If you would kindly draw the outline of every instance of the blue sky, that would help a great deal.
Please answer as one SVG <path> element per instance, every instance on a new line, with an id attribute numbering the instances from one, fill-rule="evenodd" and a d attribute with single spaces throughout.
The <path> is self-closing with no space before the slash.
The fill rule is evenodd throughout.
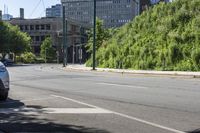
<path id="1" fill-rule="evenodd" d="M 1 9 L 4 14 L 4 3 L 8 8 L 8 10 L 9 14 L 13 15 L 15 17 L 19 17 L 19 8 L 24 8 L 25 12 L 25 18 L 36 18 L 45 16 L 45 14 L 44 7 L 45 5 L 45 8 L 50 7 L 52 5 L 56 4 L 61 3 L 60 0 L 43 0 L 44 1 L 44 6 L 43 5 L 42 0 L 4 0 L 0 0 L 0 11 Z M 39 5 L 35 11 L 34 10 L 38 4 L 39 2 L 40 1 L 41 1 Z"/>

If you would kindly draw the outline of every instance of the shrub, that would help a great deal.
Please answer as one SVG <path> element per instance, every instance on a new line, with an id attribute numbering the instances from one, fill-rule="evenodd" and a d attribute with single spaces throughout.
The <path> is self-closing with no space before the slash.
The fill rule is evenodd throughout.
<path id="1" fill-rule="evenodd" d="M 27 52 L 21 55 L 21 61 L 24 63 L 35 63 L 36 57 L 32 52 Z"/>
<path id="2" fill-rule="evenodd" d="M 170 3 L 166 3 L 162 2 L 150 8 L 146 11 L 144 11 L 141 15 L 136 17 L 133 21 L 121 27 L 113 33 L 111 37 L 103 42 L 97 50 L 96 59 L 98 63 L 98 67 L 119 68 L 141 69 L 164 70 L 172 70 L 195 71 L 200 71 L 200 14 L 199 16 L 200 9 L 200 4 L 199 0 L 176 0 Z M 91 60 L 90 58 L 86 65 L 91 65 Z"/>

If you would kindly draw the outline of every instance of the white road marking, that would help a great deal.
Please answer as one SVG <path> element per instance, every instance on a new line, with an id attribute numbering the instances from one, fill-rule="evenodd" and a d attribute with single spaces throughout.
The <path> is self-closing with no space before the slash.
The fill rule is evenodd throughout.
<path id="1" fill-rule="evenodd" d="M 59 114 L 103 114 L 112 113 L 112 112 L 99 108 L 45 108 L 43 109 L 46 113 Z"/>
<path id="2" fill-rule="evenodd" d="M 139 86 L 129 85 L 118 84 L 108 83 L 98 83 L 96 84 L 106 85 L 113 86 L 124 87 L 135 88 L 148 89 L 148 87 Z"/>
<path id="3" fill-rule="evenodd" d="M 50 95 L 57 98 L 59 98 L 64 99 L 70 101 L 80 104 L 90 107 L 95 108 L 99 108 L 99 107 L 89 104 L 76 100 L 65 97 L 56 95 Z"/>
<path id="4" fill-rule="evenodd" d="M 80 101 L 65 97 L 62 96 L 52 95 L 51 96 L 64 99 L 70 101 L 80 104 L 85 105 L 90 107 L 99 108 L 97 109 L 102 109 L 109 112 L 119 116 L 133 120 L 144 124 L 152 126 L 158 128 L 162 129 L 175 133 L 187 133 L 182 131 L 181 131 L 171 128 L 164 126 L 154 123 L 138 118 L 124 114 L 117 112 L 105 109 L 102 108 L 94 105 L 89 104 L 82 102 L 80 102 Z"/>
<path id="5" fill-rule="evenodd" d="M 19 108 L 14 108 L 0 109 L 0 114 L 9 114 L 18 113 L 28 115 L 34 115 L 47 114 L 105 114 L 112 113 L 111 111 L 100 108 L 99 107 L 88 104 L 72 99 L 70 99 L 65 97 L 53 95 L 51 95 L 51 98 L 42 98 L 38 99 L 22 100 L 23 101 L 33 101 L 46 100 L 54 98 L 62 98 L 62 99 L 77 103 L 83 105 L 88 106 L 88 108 L 38 108 L 28 108 L 23 106 Z M 13 103 L 17 103 L 15 102 L 8 102 L 4 104 Z"/>
<path id="6" fill-rule="evenodd" d="M 23 107 L 25 108 L 14 108 L 4 109 L 0 109 L 0 114 L 12 114 L 17 113 L 29 115 L 33 115 L 34 113 L 34 115 L 45 114 L 104 114 L 113 113 L 111 112 L 103 109 L 97 108 L 44 108 L 40 109 L 34 108 L 29 108 Z"/>

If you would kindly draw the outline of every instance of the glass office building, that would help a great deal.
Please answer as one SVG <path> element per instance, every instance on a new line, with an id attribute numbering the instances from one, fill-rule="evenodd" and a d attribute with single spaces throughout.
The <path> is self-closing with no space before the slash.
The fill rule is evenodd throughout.
<path id="1" fill-rule="evenodd" d="M 50 8 L 46 8 L 46 17 L 61 17 L 62 15 L 62 8 L 61 4 L 57 4 L 55 5 L 54 5 Z"/>
<path id="2" fill-rule="evenodd" d="M 107 28 L 115 27 L 119 27 L 130 21 L 137 15 L 138 7 L 137 3 L 132 0 L 97 0 L 97 17 L 103 20 L 104 20 L 104 26 Z M 69 19 L 75 20 L 83 23 L 92 24 L 93 22 L 93 0 L 61 0 L 62 4 L 67 8 L 65 8 L 66 12 L 66 17 Z"/>
<path id="3" fill-rule="evenodd" d="M 151 4 L 156 4 L 161 1 L 166 2 L 172 2 L 174 0 L 150 0 L 151 2 Z"/>
<path id="4" fill-rule="evenodd" d="M 3 22 L 4 21 L 8 21 L 13 18 L 13 16 L 9 14 L 3 14 L 2 17 Z"/>

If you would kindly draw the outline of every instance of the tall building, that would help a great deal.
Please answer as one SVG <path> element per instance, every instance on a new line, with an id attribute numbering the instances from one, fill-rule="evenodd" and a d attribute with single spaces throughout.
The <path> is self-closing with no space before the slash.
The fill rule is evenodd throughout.
<path id="1" fill-rule="evenodd" d="M 4 12 L 2 14 L 2 20 L 4 21 L 8 21 L 12 18 L 14 17 L 8 13 L 8 8 L 5 4 L 4 6 Z"/>
<path id="2" fill-rule="evenodd" d="M 165 2 L 172 2 L 174 0 L 150 0 L 152 5 L 155 4 L 156 4 L 162 1 Z"/>
<path id="3" fill-rule="evenodd" d="M 13 16 L 9 14 L 3 14 L 2 17 L 3 22 L 4 21 L 8 21 L 13 18 Z"/>
<path id="4" fill-rule="evenodd" d="M 62 15 L 62 8 L 61 4 L 57 4 L 55 5 L 54 5 L 50 8 L 46 8 L 46 17 L 61 17 Z"/>
<path id="5" fill-rule="evenodd" d="M 20 18 L 23 19 L 24 19 L 24 8 L 20 8 Z"/>
<path id="6" fill-rule="evenodd" d="M 97 17 L 103 20 L 104 20 L 104 26 L 107 28 L 115 27 L 119 27 L 130 21 L 137 15 L 138 11 L 138 3 L 133 0 L 97 0 Z M 93 22 L 93 0 L 61 0 L 62 4 L 67 8 L 65 8 L 66 16 L 67 18 L 71 19 L 84 23 L 92 24 Z"/>

